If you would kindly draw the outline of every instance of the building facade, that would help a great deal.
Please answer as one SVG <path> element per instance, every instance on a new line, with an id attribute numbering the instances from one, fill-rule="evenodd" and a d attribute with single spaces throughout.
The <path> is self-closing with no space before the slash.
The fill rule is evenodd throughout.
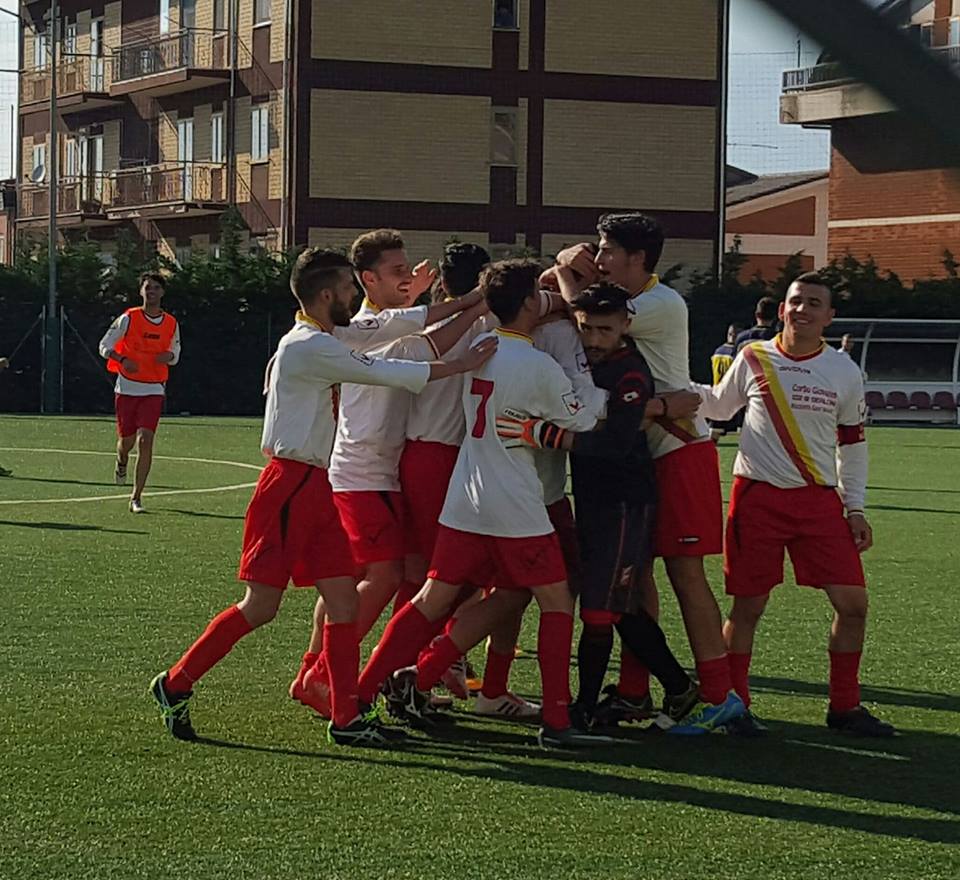
<path id="1" fill-rule="evenodd" d="M 548 255 L 567 242 L 593 236 L 597 214 L 613 208 L 641 209 L 661 217 L 670 239 L 663 261 L 705 268 L 714 262 L 721 229 L 725 0 L 679 0 L 670 4 L 597 0 L 589 6 L 570 0 L 266 0 L 65 0 L 58 40 L 58 220 L 65 233 L 100 241 L 106 260 L 122 227 L 181 261 L 193 251 L 216 249 L 223 211 L 236 204 L 253 244 L 269 248 L 307 244 L 344 245 L 363 229 L 385 225 L 403 230 L 413 258 L 434 257 L 453 236 L 499 249 L 523 247 Z M 49 53 L 48 2 L 26 5 L 21 88 L 18 234 L 43 233 L 49 208 Z"/>
<path id="2" fill-rule="evenodd" d="M 906 114 L 898 111 L 867 85 L 850 77 L 840 63 L 824 60 L 813 68 L 785 71 L 780 109 L 781 123 L 830 128 L 832 145 L 829 190 L 828 257 L 841 259 L 847 252 L 861 260 L 873 258 L 881 269 L 896 272 L 906 283 L 924 277 L 944 277 L 944 251 L 960 255 L 960 166 L 955 151 Z M 881 10 L 960 74 L 960 0 L 892 0 Z"/>

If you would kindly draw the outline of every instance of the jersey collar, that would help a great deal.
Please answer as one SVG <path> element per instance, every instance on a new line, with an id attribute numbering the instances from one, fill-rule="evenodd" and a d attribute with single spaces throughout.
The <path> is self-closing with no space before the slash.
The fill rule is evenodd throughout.
<path id="1" fill-rule="evenodd" d="M 495 328 L 494 332 L 501 335 L 521 340 L 533 345 L 533 340 L 531 336 L 518 331 L 497 327 L 499 328 Z"/>
<path id="2" fill-rule="evenodd" d="M 369 310 L 376 314 L 380 312 L 381 308 L 379 307 L 370 300 L 368 296 L 365 295 L 361 305 L 361 307 Z"/>
<path id="3" fill-rule="evenodd" d="M 823 352 L 826 346 L 826 342 L 822 338 L 819 348 L 815 351 L 805 355 L 796 356 L 790 354 L 783 349 L 781 335 L 777 334 L 773 341 L 776 348 L 779 353 L 790 360 L 797 362 L 809 360 L 818 356 Z"/>
<path id="4" fill-rule="evenodd" d="M 323 332 L 329 332 L 317 321 L 301 310 L 298 310 L 296 314 L 295 319 L 297 322 L 302 323 L 317 329 Z"/>
<path id="5" fill-rule="evenodd" d="M 660 281 L 658 274 L 652 274 L 648 281 L 640 291 L 638 295 L 648 292 L 658 285 Z"/>

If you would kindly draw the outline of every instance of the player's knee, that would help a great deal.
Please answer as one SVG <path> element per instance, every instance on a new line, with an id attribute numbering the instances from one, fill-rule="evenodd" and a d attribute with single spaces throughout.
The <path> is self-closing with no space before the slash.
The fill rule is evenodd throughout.
<path id="1" fill-rule="evenodd" d="M 542 612 L 558 612 L 572 615 L 574 610 L 574 600 L 566 581 L 533 588 L 532 592 Z"/>
<path id="2" fill-rule="evenodd" d="M 735 597 L 729 618 L 736 623 L 756 626 L 765 611 L 768 596 L 743 598 L 745 597 Z"/>
<path id="3" fill-rule="evenodd" d="M 828 593 L 836 613 L 841 617 L 850 621 L 865 620 L 868 613 L 868 604 L 867 593 L 862 587 L 835 587 L 829 588 Z"/>
<path id="4" fill-rule="evenodd" d="M 438 620 L 451 610 L 459 593 L 459 588 L 429 578 L 424 586 L 411 603 L 430 621 Z"/>
<path id="5" fill-rule="evenodd" d="M 152 449 L 153 446 L 154 436 L 153 432 L 144 430 L 140 430 L 137 436 L 137 445 L 139 450 Z"/>

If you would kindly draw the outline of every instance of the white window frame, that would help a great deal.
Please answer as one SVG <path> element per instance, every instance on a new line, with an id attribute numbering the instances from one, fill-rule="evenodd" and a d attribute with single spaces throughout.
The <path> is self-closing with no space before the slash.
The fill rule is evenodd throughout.
<path id="1" fill-rule="evenodd" d="M 269 25 L 272 17 L 271 0 L 253 0 L 253 11 L 254 27 Z M 265 17 L 260 17 L 265 14 Z"/>
<path id="2" fill-rule="evenodd" d="M 224 125 L 224 114 L 221 110 L 211 114 L 211 161 L 215 163 L 225 163 Z"/>
<path id="3" fill-rule="evenodd" d="M 32 156 L 31 174 L 36 167 L 43 166 L 46 171 L 47 169 L 46 152 L 46 143 L 33 144 L 31 158 Z"/>
<path id="4" fill-rule="evenodd" d="M 159 0 L 159 34 L 164 35 L 170 33 L 170 0 Z"/>
<path id="5" fill-rule="evenodd" d="M 512 5 L 512 16 L 513 24 L 499 24 L 497 21 L 497 8 L 500 0 L 494 0 L 492 12 L 493 18 L 493 30 L 499 30 L 514 31 L 519 30 L 520 24 L 520 19 L 519 0 L 508 0 Z"/>
<path id="6" fill-rule="evenodd" d="M 49 55 L 48 48 L 49 44 L 47 30 L 39 31 L 34 34 L 34 65 L 36 69 L 46 69 L 49 63 Z"/>
<path id="7" fill-rule="evenodd" d="M 490 165 L 496 167 L 517 167 L 519 158 L 519 146 L 517 142 L 518 130 L 518 108 L 509 106 L 493 106 L 491 110 L 490 123 Z M 497 127 L 497 117 L 506 116 L 512 118 L 513 136 L 513 160 L 505 160 L 496 156 L 495 147 L 495 142 Z"/>
<path id="8" fill-rule="evenodd" d="M 77 52 L 77 44 L 78 26 L 76 21 L 64 23 L 64 28 L 62 49 L 61 53 L 64 58 L 76 56 Z"/>
<path id="9" fill-rule="evenodd" d="M 960 17 L 954 17 L 949 20 L 948 37 L 948 46 L 960 46 Z"/>
<path id="10" fill-rule="evenodd" d="M 105 88 L 104 70 L 105 66 L 103 37 L 104 33 L 104 17 L 91 18 L 90 27 L 90 42 L 91 70 L 90 83 L 92 92 L 103 92 Z"/>
<path id="11" fill-rule="evenodd" d="M 227 31 L 227 0 L 213 0 L 213 26 L 216 34 Z"/>
<path id="12" fill-rule="evenodd" d="M 251 106 L 251 138 L 250 159 L 251 163 L 260 163 L 269 161 L 269 130 L 270 106 L 269 101 Z"/>

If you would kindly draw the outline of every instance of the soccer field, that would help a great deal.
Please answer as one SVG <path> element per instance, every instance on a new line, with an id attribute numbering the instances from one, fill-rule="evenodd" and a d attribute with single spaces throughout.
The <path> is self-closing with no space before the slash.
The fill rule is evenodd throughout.
<path id="1" fill-rule="evenodd" d="M 824 729 L 828 603 L 812 591 L 782 587 L 762 625 L 753 662 L 754 708 L 772 727 L 768 739 L 672 738 L 625 732 L 627 742 L 575 757 L 537 750 L 533 729 L 458 715 L 460 722 L 440 740 L 419 734 L 402 750 L 364 751 L 326 745 L 323 724 L 286 696 L 309 634 L 313 594 L 292 590 L 276 622 L 243 641 L 199 686 L 191 711 L 202 742 L 180 743 L 166 736 L 146 687 L 153 676 L 176 659 L 215 613 L 242 594 L 234 579 L 244 510 L 259 466 L 259 420 L 172 417 L 162 422 L 144 516 L 132 516 L 112 478 L 113 422 L 98 418 L 0 417 L 0 462 L 15 474 L 0 481 L 0 588 L 3 594 L 0 687 L 0 742 L 3 752 L 0 794 L 0 877 L 33 880 L 132 878 L 272 878 L 486 880 L 685 878 L 957 878 L 960 874 L 960 699 L 956 684 L 960 661 L 960 430 L 873 429 L 869 509 L 877 544 L 866 557 L 872 605 L 863 670 L 865 703 L 903 731 L 894 741 L 842 739 Z M 512 682 L 519 693 L 537 693 L 536 612 L 528 612 Z M 682 659 L 690 658 L 669 587 L 662 591 L 663 624 Z M 712 582 L 720 590 L 720 560 L 710 560 Z M 721 447 L 728 475 L 735 445 Z"/>

